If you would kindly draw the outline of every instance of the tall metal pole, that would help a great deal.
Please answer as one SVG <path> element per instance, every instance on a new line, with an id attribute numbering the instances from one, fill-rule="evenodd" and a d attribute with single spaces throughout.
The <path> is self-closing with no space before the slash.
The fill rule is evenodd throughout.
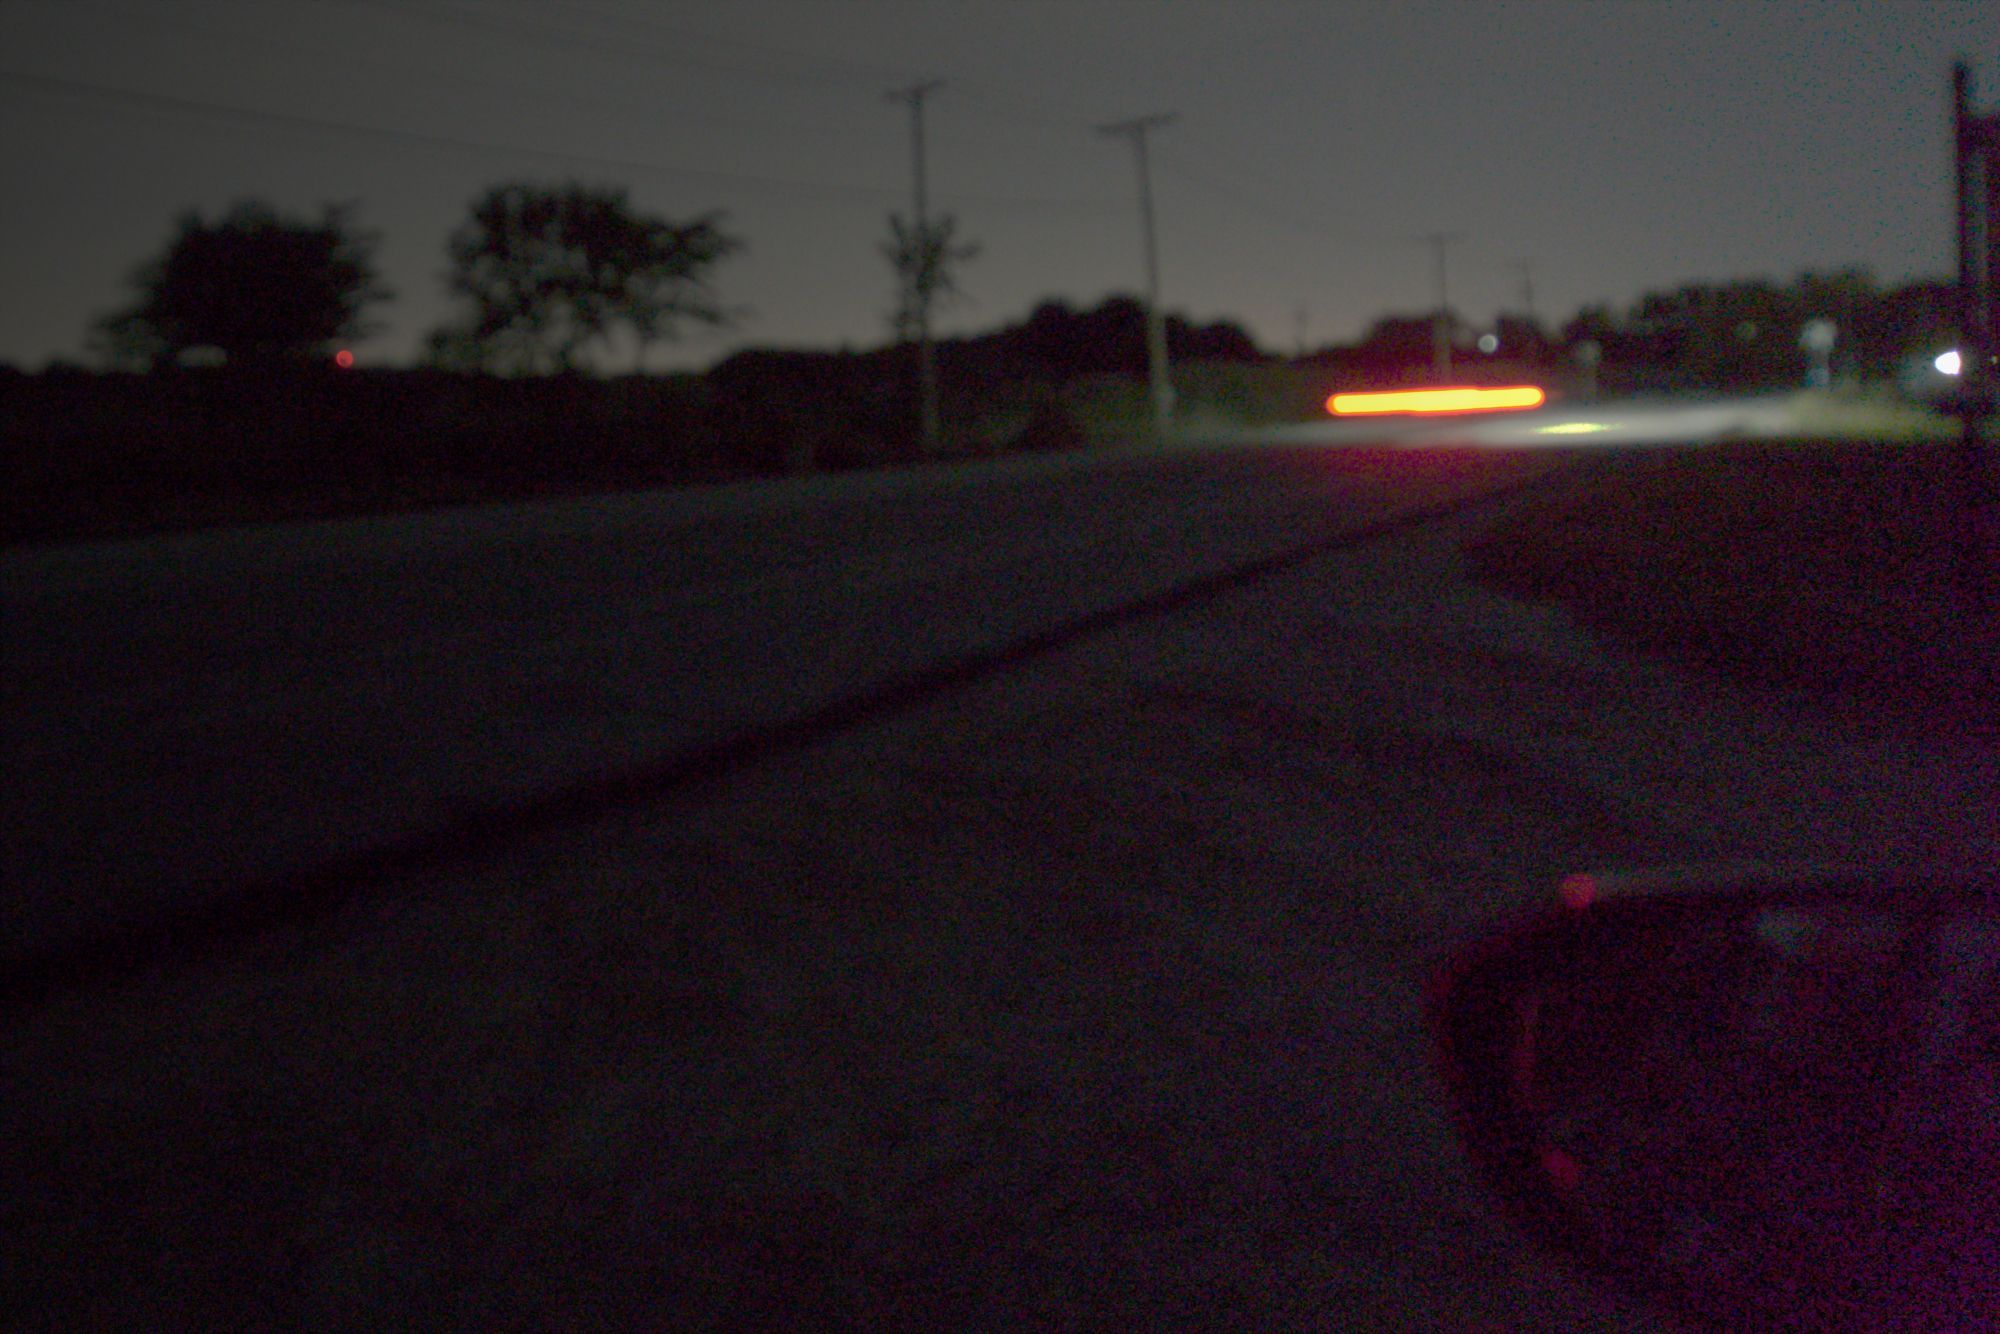
<path id="1" fill-rule="evenodd" d="M 1433 367 L 1435 379 L 1441 384 L 1449 380 L 1451 373 L 1450 317 L 1449 312 L 1446 248 L 1449 244 L 1465 239 L 1463 233 L 1425 233 L 1421 239 L 1434 247 L 1438 298 L 1438 307 L 1433 319 Z"/>
<path id="2" fill-rule="evenodd" d="M 1952 88 L 1957 223 L 1959 320 L 1961 337 L 1961 489 L 1960 575 L 1964 593 L 1972 608 L 1983 610 L 1991 603 L 1993 592 L 1986 533 L 1990 505 L 1989 486 L 1980 438 L 1985 418 L 1993 411 L 1994 375 L 1992 361 L 2000 347 L 2000 115 L 1982 117 L 1973 112 L 1970 68 L 1962 61 L 1954 66 Z"/>
<path id="3" fill-rule="evenodd" d="M 1147 137 L 1150 130 L 1173 123 L 1178 117 L 1173 113 L 1161 113 L 1098 127 L 1102 134 L 1128 136 L 1134 147 L 1138 176 L 1146 286 L 1145 299 L 1149 385 L 1155 435 L 1164 438 L 1169 429 L 1174 403 L 1168 365 L 1164 318 L 1160 303 L 1158 266 Z"/>
<path id="4" fill-rule="evenodd" d="M 1986 339 L 1986 313 L 1982 290 L 1978 218 L 1976 121 L 1971 108 L 1971 78 L 1969 66 L 1962 62 L 1954 65 L 1952 82 L 1958 276 L 1958 299 L 1961 336 L 1965 343 L 1964 387 L 1971 388 Z"/>
<path id="5" fill-rule="evenodd" d="M 1981 426 L 1993 418 L 2000 388 L 2000 294 L 2000 112 L 1973 119 L 1973 131 L 1984 177 L 1985 193 L 1983 225 L 1985 240 L 1983 336 L 1978 347 L 1978 366 L 1971 388 L 1976 396 L 1974 412 Z M 1976 509 L 1973 527 L 1979 545 L 1974 583 L 1980 609 L 1992 610 L 1996 599 L 1995 551 L 2000 549 L 2000 506 L 1996 506 L 1996 483 L 1993 460 L 1981 442 L 1984 430 L 1974 428 L 1974 413 L 1966 418 L 1968 465 L 1975 470 Z"/>
<path id="6" fill-rule="evenodd" d="M 931 337 L 929 275 L 920 267 L 915 277 L 915 314 L 917 327 L 920 449 L 924 458 L 936 455 L 939 430 L 938 388 Z M 925 249 L 931 245 L 927 207 L 926 160 L 923 115 L 925 97 L 942 86 L 942 80 L 929 80 L 887 94 L 888 99 L 906 102 L 911 114 L 914 203 L 914 235 L 919 248 L 917 259 L 920 266 L 928 261 Z"/>

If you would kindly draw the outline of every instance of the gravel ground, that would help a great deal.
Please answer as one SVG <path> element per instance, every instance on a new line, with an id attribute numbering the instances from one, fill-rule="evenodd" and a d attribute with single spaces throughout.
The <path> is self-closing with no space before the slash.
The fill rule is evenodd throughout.
<path id="1" fill-rule="evenodd" d="M 1106 631 L 906 712 L 662 799 L 522 838 L 298 924 L 8 1017 L 4 1024 L 0 1304 L 19 1325 L 1035 1328 L 1664 1329 L 1659 1317 L 1587 1288 L 1512 1232 L 1470 1178 L 1452 1143 L 1417 1023 L 1419 984 L 1444 950 L 1571 867 L 1940 847 L 1989 851 L 1999 786 L 1991 753 L 1913 754 L 1717 704 L 1701 684 L 1599 650 L 1559 615 L 1472 589 L 1457 554 L 1470 520 L 1331 555 L 1190 608 Z"/>

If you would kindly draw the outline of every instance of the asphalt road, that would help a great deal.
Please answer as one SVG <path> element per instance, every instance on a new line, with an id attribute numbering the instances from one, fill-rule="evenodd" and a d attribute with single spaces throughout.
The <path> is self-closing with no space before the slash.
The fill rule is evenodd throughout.
<path id="1" fill-rule="evenodd" d="M 1739 704 L 1587 641 L 1558 613 L 1489 597 L 1465 581 L 1458 543 L 1497 513 L 1588 478 L 1561 452 L 1281 450 L 1065 463 L 235 535 L 8 560 L 8 796 L 13 959 L 76 965 L 0 1015 L 1 1306 L 21 1325 L 805 1326 L 1659 1329 L 1658 1318 L 1581 1284 L 1513 1234 L 1458 1161 L 1416 1026 L 1418 988 L 1441 952 L 1572 867 L 1978 848 L 2000 791 L 1991 754 L 1872 747 Z M 193 935 L 148 934 L 147 923 L 199 901 L 220 906 Z M 114 957 L 75 950 L 113 924 L 131 928 Z"/>
<path id="2" fill-rule="evenodd" d="M 237 887 L 416 838 L 646 767 L 979 653 L 1312 543 L 1393 513 L 1452 501 L 1466 483 L 1463 455 L 1411 459 L 1379 449 L 1287 449 L 1036 460 L 934 473 L 822 479 L 342 523 L 267 527 L 0 557 L 9 656 L 0 701 L 8 733 L 0 808 L 11 859 L 3 938 L 20 954 L 234 893 Z M 1496 480 L 1550 461 L 1481 465 Z"/>

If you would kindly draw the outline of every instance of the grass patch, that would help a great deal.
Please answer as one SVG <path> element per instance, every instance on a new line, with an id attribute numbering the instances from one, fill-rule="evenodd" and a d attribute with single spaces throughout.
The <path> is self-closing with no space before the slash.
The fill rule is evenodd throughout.
<path id="1" fill-rule="evenodd" d="M 1476 579 L 1513 597 L 1559 602 L 1590 631 L 1767 698 L 1776 693 L 1872 732 L 2000 737 L 2000 613 L 1970 610 L 1957 584 L 1958 460 L 1950 445 L 1820 440 L 1741 443 L 1621 455 L 1599 483 L 1488 535 L 1468 551 Z M 2000 584 L 2000 552 L 1988 541 L 1988 564 Z"/>
<path id="2" fill-rule="evenodd" d="M 1818 440 L 1876 444 L 1944 443 L 1958 438 L 1958 420 L 1912 400 L 1885 385 L 1805 391 L 1794 395 L 1791 403 L 1797 434 Z"/>

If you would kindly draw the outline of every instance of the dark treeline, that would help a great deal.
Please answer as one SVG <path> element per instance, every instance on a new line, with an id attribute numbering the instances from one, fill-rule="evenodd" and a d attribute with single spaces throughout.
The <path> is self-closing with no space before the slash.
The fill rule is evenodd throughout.
<path id="1" fill-rule="evenodd" d="M 1950 346 L 1956 328 L 1955 287 L 1947 282 L 1919 282 L 1883 288 L 1864 270 L 1852 269 L 1828 274 L 1806 273 L 1788 285 L 1753 279 L 1725 284 L 1690 284 L 1671 292 L 1647 293 L 1620 317 L 1601 306 L 1587 308 L 1564 326 L 1557 342 L 1568 353 L 1587 340 L 1597 342 L 1613 385 L 1654 389 L 1773 389 L 1803 383 L 1808 360 L 1800 341 L 1809 321 L 1827 321 L 1833 328 L 1831 367 L 1835 381 L 1864 382 L 1894 380 L 1906 358 Z"/>
<path id="2" fill-rule="evenodd" d="M 61 366 L 34 376 L 0 368 L 0 433 L 10 457 L 4 532 L 9 543 L 101 535 L 281 515 L 304 517 L 367 509 L 718 481 L 918 461 L 910 349 L 890 346 L 866 351 L 744 350 L 701 373 L 594 378 L 580 373 L 504 375 L 442 368 L 342 370 L 329 361 L 269 360 L 101 372 Z M 1079 448 L 1138 427 L 1123 399 L 1136 400 L 1144 373 L 1143 309 L 1131 298 L 1115 298 L 1090 311 L 1047 302 L 1020 325 L 939 345 L 946 428 L 940 458 Z M 1198 326 L 1176 318 L 1169 323 L 1170 347 L 1179 365 L 1260 364 L 1268 360 L 1241 329 L 1229 324 Z"/>
<path id="3" fill-rule="evenodd" d="M 1042 303 L 1023 322 L 974 337 L 941 339 L 936 350 L 944 409 L 946 455 L 982 455 L 1026 449 L 1076 447 L 1112 423 L 1078 421 L 1091 390 L 1113 384 L 1137 386 L 1146 375 L 1144 307 L 1122 295 L 1083 311 L 1055 301 Z M 867 352 L 745 350 L 713 366 L 704 377 L 710 401 L 732 428 L 748 433 L 738 444 L 748 459 L 839 467 L 915 459 L 918 443 L 913 407 L 915 362 L 910 348 L 891 346 Z M 1232 323 L 1197 325 L 1173 315 L 1167 321 L 1169 358 L 1176 365 L 1263 365 L 1272 361 L 1243 329 Z"/>
<path id="4" fill-rule="evenodd" d="M 782 475 L 917 461 L 919 450 L 911 349 L 893 345 L 862 351 L 744 350 L 700 373 L 596 378 L 578 372 L 502 375 L 476 369 L 338 370 L 326 359 L 158 366 L 146 373 L 55 368 L 34 376 L 0 368 L 0 434 L 8 455 L 4 540 L 10 543 L 115 535 L 161 528 Z M 1890 379 L 1900 363 L 1951 338 L 1951 287 L 1937 282 L 1884 288 L 1851 271 L 1780 284 L 1743 282 L 1648 294 L 1622 312 L 1590 307 L 1553 331 L 1516 317 L 1485 330 L 1454 325 L 1454 378 L 1474 381 L 1533 376 L 1560 394 L 1582 392 L 1582 349 L 1596 347 L 1595 388 L 1602 392 L 1776 388 L 1804 384 L 1807 360 L 1799 339 L 1807 320 L 1830 319 L 1838 330 L 1832 369 L 1842 383 Z M 938 343 L 945 459 L 1084 447 L 1144 429 L 1144 308 L 1127 296 L 1085 310 L 1047 301 L 1015 325 Z M 1430 374 L 1432 320 L 1420 315 L 1383 318 L 1359 341 L 1288 359 L 1268 353 L 1238 325 L 1169 319 L 1169 347 L 1184 419 L 1194 423 L 1307 417 L 1335 387 L 1421 382 Z"/>
<path id="5" fill-rule="evenodd" d="M 1552 331 L 1519 316 L 1502 315 L 1489 330 L 1453 323 L 1454 371 L 1477 380 L 1485 366 L 1540 369 L 1559 388 L 1580 388 L 1586 363 L 1596 365 L 1595 386 L 1601 392 L 1779 389 L 1807 384 L 1809 359 L 1801 339 L 1810 321 L 1829 321 L 1834 341 L 1829 365 L 1835 383 L 1892 382 L 1915 354 L 1940 351 L 1952 340 L 1956 323 L 1954 287 L 1946 282 L 1921 282 L 1884 288 L 1862 269 L 1805 274 L 1787 285 L 1760 280 L 1685 285 L 1673 291 L 1647 293 L 1622 312 L 1594 304 Z M 1429 315 L 1384 317 L 1354 344 L 1323 349 L 1302 360 L 1343 381 L 1419 380 L 1431 367 L 1433 330 Z M 1490 334 L 1496 345 L 1490 354 L 1479 352 L 1478 337 Z"/>
<path id="6" fill-rule="evenodd" d="M 329 366 L 192 367 L 147 374 L 54 369 L 34 377 L 0 370 L 0 431 L 9 455 L 3 531 L 8 542 L 58 540 L 283 517 L 318 517 L 432 504 L 717 479 L 737 474 L 733 464 L 709 451 L 713 438 L 684 377 L 606 383 L 572 376 L 508 379 L 433 369 L 344 371 Z"/>

